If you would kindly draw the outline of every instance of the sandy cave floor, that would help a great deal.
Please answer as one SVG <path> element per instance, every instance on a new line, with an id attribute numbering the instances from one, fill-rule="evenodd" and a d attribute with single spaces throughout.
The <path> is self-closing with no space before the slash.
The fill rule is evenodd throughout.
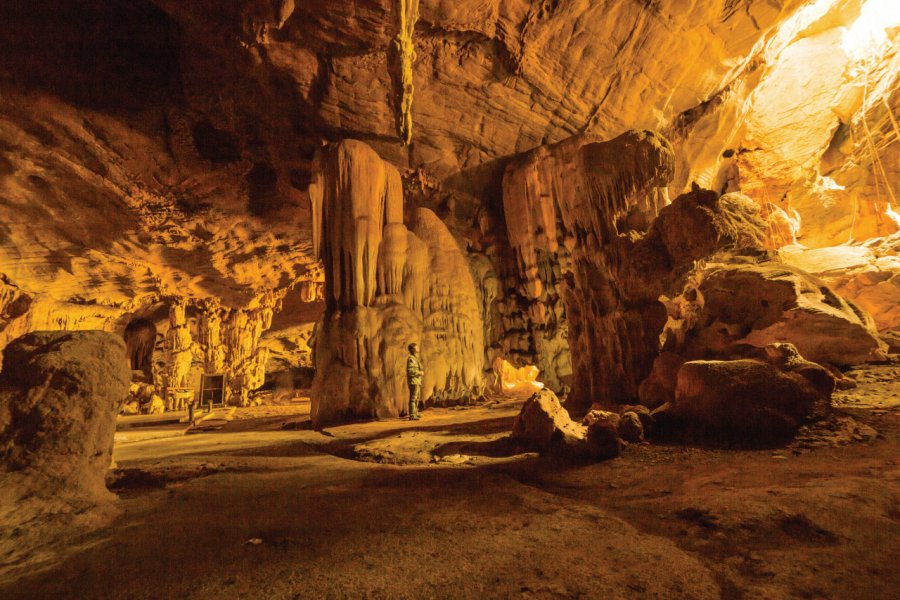
<path id="1" fill-rule="evenodd" d="M 718 598 L 897 598 L 900 587 L 900 464 L 900 366 L 885 365 L 854 372 L 861 385 L 835 397 L 842 410 L 879 431 L 878 438 L 837 446 L 756 451 L 717 450 L 663 445 L 631 445 L 619 459 L 595 464 L 571 464 L 520 452 L 505 440 L 517 406 L 427 410 L 419 423 L 396 420 L 346 425 L 318 433 L 304 427 L 308 403 L 250 409 L 204 433 L 122 444 L 116 447 L 121 515 L 112 527 L 77 541 L 59 562 L 0 590 L 1 598 L 470 598 L 493 597 Z"/>

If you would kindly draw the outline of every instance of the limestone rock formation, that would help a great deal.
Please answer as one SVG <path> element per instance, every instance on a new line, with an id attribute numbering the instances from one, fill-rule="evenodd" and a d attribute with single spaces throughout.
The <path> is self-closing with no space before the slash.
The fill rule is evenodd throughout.
<path id="1" fill-rule="evenodd" d="M 538 267 L 538 256 L 554 257 L 561 246 L 558 240 L 567 239 L 572 262 L 559 266 L 565 275 L 565 285 L 561 286 L 568 328 L 568 341 L 575 373 L 573 392 L 566 402 L 570 410 L 583 413 L 593 402 L 610 407 L 638 399 L 640 383 L 647 378 L 660 349 L 668 313 L 659 301 L 679 288 L 682 279 L 702 260 L 724 248 L 760 253 L 766 242 L 766 227 L 757 204 L 745 197 L 698 190 L 683 196 L 668 206 L 663 187 L 671 175 L 671 151 L 666 141 L 652 133 L 634 132 L 608 142 L 590 142 L 577 138 L 526 155 L 506 168 L 504 195 L 510 240 L 515 249 L 523 294 L 539 300 L 548 282 L 555 288 L 559 283 Z M 672 323 L 691 320 L 689 302 L 670 307 L 668 330 L 680 329 Z"/>
<path id="2" fill-rule="evenodd" d="M 49 542 L 62 531 L 60 527 L 95 524 L 106 512 L 94 513 L 93 509 L 108 503 L 112 498 L 105 485 L 105 477 L 110 464 L 117 411 L 128 391 L 131 373 L 125 345 L 121 337 L 106 332 L 85 331 L 81 332 L 33 332 L 13 341 L 4 351 L 6 365 L 0 376 L 0 540 L 0 555 L 6 563 L 37 545 Z"/>
<path id="3" fill-rule="evenodd" d="M 632 348 L 652 346 L 653 331 L 660 312 L 655 299 L 631 298 L 620 287 L 621 241 L 631 242 L 630 231 L 642 232 L 666 202 L 664 187 L 671 176 L 672 152 L 666 140 L 651 132 L 630 132 L 606 143 L 584 136 L 572 138 L 554 146 L 528 153 L 508 166 L 504 180 L 504 204 L 510 241 L 515 250 L 524 295 L 539 301 L 545 285 L 538 267 L 538 254 L 555 258 L 563 239 L 572 254 L 572 262 L 564 266 L 566 282 L 561 291 L 569 326 L 568 339 L 574 370 L 573 395 L 566 403 L 586 409 L 599 395 L 612 404 L 634 394 L 638 381 L 632 371 L 643 367 L 635 364 Z"/>
<path id="4" fill-rule="evenodd" d="M 719 441 L 729 440 L 754 444 L 778 443 L 789 439 L 801 425 L 825 417 L 830 409 L 830 400 L 835 385 L 833 376 L 824 368 L 802 358 L 791 344 L 773 344 L 767 348 L 766 360 L 742 359 L 731 361 L 693 361 L 685 363 L 679 371 L 674 401 L 668 411 L 688 434 Z"/>
<path id="5" fill-rule="evenodd" d="M 5 470 L 31 469 L 94 493 L 102 484 L 104 473 L 109 464 L 116 410 L 128 392 L 130 377 L 124 342 L 114 335 L 102 332 L 34 332 L 14 341 L 4 352 L 8 367 L 0 374 L 3 396 L 2 458 Z"/>
<path id="6" fill-rule="evenodd" d="M 814 274 L 828 284 L 837 294 L 858 306 L 870 314 L 880 332 L 900 330 L 900 233 L 883 238 L 877 238 L 861 244 L 845 244 L 831 247 L 810 249 L 799 246 L 784 248 L 778 253 L 785 262 Z"/>
<path id="7" fill-rule="evenodd" d="M 315 248 L 325 265 L 326 310 L 316 330 L 314 344 L 315 378 L 312 391 L 312 419 L 317 427 L 343 419 L 398 416 L 406 413 L 407 391 L 405 368 L 408 343 L 419 344 L 425 369 L 422 392 L 423 400 L 451 399 L 480 394 L 484 368 L 483 327 L 480 310 L 481 303 L 465 258 L 444 224 L 429 209 L 411 209 L 405 226 L 402 188 L 397 170 L 380 159 L 372 149 L 360 142 L 348 141 L 326 147 L 319 155 L 312 191 Z"/>
<path id="8" fill-rule="evenodd" d="M 887 349 L 868 314 L 840 297 L 819 279 L 766 254 L 738 256 L 728 254 L 713 257 L 690 273 L 680 294 L 664 300 L 669 317 L 663 336 L 662 350 L 654 362 L 653 368 L 640 387 L 639 393 L 642 404 L 655 407 L 672 400 L 675 388 L 675 376 L 684 361 L 752 357 L 770 343 L 787 342 L 795 345 L 805 357 L 815 361 L 835 365 L 847 365 L 882 359 Z"/>
<path id="9" fill-rule="evenodd" d="M 543 390 L 536 393 L 526 401 L 514 422 L 511 435 L 512 439 L 542 452 L 555 451 L 569 452 L 582 455 L 586 450 L 585 440 L 587 435 L 587 427 L 577 422 L 573 421 L 554 393 L 549 390 Z"/>
<path id="10" fill-rule="evenodd" d="M 754 264 L 708 264 L 696 289 L 700 298 L 694 327 L 688 332 L 687 354 L 691 356 L 726 355 L 742 344 L 760 348 L 774 342 L 789 342 L 795 345 L 803 355 L 813 361 L 841 365 L 857 364 L 882 358 L 885 348 L 878 335 L 870 316 L 838 296 L 819 279 L 777 261 L 765 261 Z"/>

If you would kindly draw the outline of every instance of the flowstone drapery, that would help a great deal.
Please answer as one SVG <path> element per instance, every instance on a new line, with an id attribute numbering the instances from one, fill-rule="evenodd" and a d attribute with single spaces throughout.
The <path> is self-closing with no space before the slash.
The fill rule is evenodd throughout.
<path id="1" fill-rule="evenodd" d="M 317 154 L 311 192 L 315 251 L 325 266 L 325 314 L 317 326 L 314 342 L 315 377 L 312 389 L 312 421 L 317 427 L 352 418 L 395 417 L 405 413 L 408 393 L 405 376 L 406 345 L 418 343 L 425 368 L 422 395 L 426 401 L 451 401 L 480 393 L 484 364 L 483 327 L 475 285 L 462 251 L 442 221 L 428 209 L 412 209 L 405 225 L 400 173 L 362 142 L 347 140 L 325 147 Z"/>

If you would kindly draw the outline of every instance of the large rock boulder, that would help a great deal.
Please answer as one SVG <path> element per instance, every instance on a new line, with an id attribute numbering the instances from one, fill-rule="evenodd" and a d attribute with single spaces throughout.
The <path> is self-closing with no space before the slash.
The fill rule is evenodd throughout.
<path id="1" fill-rule="evenodd" d="M 7 471 L 26 470 L 66 482 L 67 488 L 77 487 L 93 493 L 104 486 L 105 473 L 110 464 L 117 409 L 129 390 L 130 375 L 124 343 L 119 337 L 105 332 L 80 331 L 76 332 L 37 332 L 28 334 L 12 342 L 4 351 L 4 369 L 0 376 L 0 469 Z"/>
<path id="2" fill-rule="evenodd" d="M 105 476 L 110 464 L 118 408 L 128 391 L 131 374 L 124 341 L 119 336 L 99 331 L 57 332 L 32 332 L 13 341 L 4 351 L 3 370 L 0 374 L 0 541 L 0 562 L 7 565 L 25 561 L 35 546 L 47 546 L 69 534 L 73 527 L 91 527 L 106 521 L 111 511 L 106 508 L 113 497 L 105 488 Z"/>
<path id="3" fill-rule="evenodd" d="M 774 343 L 791 343 L 806 358 L 817 363 L 846 366 L 885 359 L 889 347 L 880 337 L 872 318 L 855 304 L 842 298 L 817 277 L 767 254 L 739 256 L 721 254 L 690 273 L 679 296 L 662 298 L 668 314 L 662 350 L 655 360 L 652 369 L 639 388 L 639 397 L 642 405 L 656 407 L 673 400 L 675 392 L 675 375 L 683 363 L 693 360 L 726 360 L 757 357 L 767 345 Z"/>
<path id="4" fill-rule="evenodd" d="M 891 236 L 870 240 L 862 244 L 846 244 L 838 246 L 810 249 L 800 246 L 793 246 L 780 249 L 779 254 L 785 262 L 817 275 L 842 297 L 853 302 L 871 315 L 878 330 L 882 332 L 900 330 L 900 232 Z"/>
<path id="5" fill-rule="evenodd" d="M 674 401 L 668 411 L 683 432 L 691 436 L 716 441 L 730 441 L 751 445 L 765 445 L 786 441 L 805 423 L 822 418 L 829 413 L 831 395 L 835 387 L 834 379 L 828 370 L 799 356 L 795 348 L 789 344 L 773 344 L 767 348 L 766 360 L 742 359 L 730 361 L 691 361 L 684 364 L 678 372 Z"/>
<path id="6" fill-rule="evenodd" d="M 802 355 L 810 360 L 838 365 L 851 365 L 884 358 L 886 346 L 879 338 L 871 317 L 856 306 L 842 299 L 817 277 L 776 260 L 757 262 L 712 265 L 704 275 L 698 289 L 701 302 L 691 336 L 691 354 L 698 357 L 704 352 L 727 354 L 742 345 L 761 348 L 770 343 L 787 342 L 795 345 Z"/>
<path id="7" fill-rule="evenodd" d="M 587 427 L 572 420 L 569 414 L 552 391 L 544 389 L 536 393 L 526 401 L 514 421 L 511 436 L 513 440 L 541 452 L 562 451 L 578 454 L 586 453 L 585 441 L 587 434 Z"/>

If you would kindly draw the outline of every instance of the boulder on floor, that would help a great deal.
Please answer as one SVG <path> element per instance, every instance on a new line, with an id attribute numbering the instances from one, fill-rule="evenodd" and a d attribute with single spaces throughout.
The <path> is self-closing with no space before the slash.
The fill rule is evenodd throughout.
<path id="1" fill-rule="evenodd" d="M 73 485 L 91 490 L 98 481 L 102 486 L 111 457 L 116 411 L 129 390 L 130 374 L 123 340 L 109 333 L 94 331 L 38 332 L 28 334 L 12 342 L 4 351 L 4 361 L 7 366 L 0 375 L 0 468 L 6 471 L 27 469 L 42 472 L 58 480 L 66 480 Z"/>
<path id="2" fill-rule="evenodd" d="M 626 411 L 621 414 L 617 430 L 619 437 L 623 440 L 630 443 L 639 443 L 644 441 L 644 427 L 639 415 L 633 411 Z M 649 417 L 649 413 L 646 415 Z"/>
<path id="3" fill-rule="evenodd" d="M 30 333 L 15 340 L 4 351 L 4 369 L 0 375 L 0 539 L 12 540 L 11 532 L 19 530 L 14 542 L 0 545 L 0 561 L 16 560 L 35 546 L 47 544 L 73 526 L 95 526 L 109 517 L 109 510 L 92 511 L 107 504 L 114 497 L 106 490 L 105 477 L 110 466 L 117 411 L 128 392 L 131 373 L 123 340 L 114 334 L 96 331 Z"/>
<path id="4" fill-rule="evenodd" d="M 613 458 L 619 456 L 622 444 L 619 434 L 620 415 L 614 413 L 596 409 L 588 412 L 581 422 L 587 427 L 586 438 L 587 454 L 595 459 Z"/>
<path id="5" fill-rule="evenodd" d="M 542 452 L 562 450 L 580 454 L 586 452 L 585 443 L 588 427 L 573 421 L 554 393 L 545 389 L 536 393 L 526 401 L 514 422 L 511 435 L 513 440 Z"/>
<path id="6" fill-rule="evenodd" d="M 688 435 L 714 441 L 731 441 L 751 445 L 766 445 L 788 441 L 801 425 L 823 418 L 829 413 L 831 396 L 834 389 L 834 377 L 824 368 L 802 358 L 791 344 L 774 344 L 766 348 L 766 360 L 744 359 L 728 361 L 689 361 L 684 364 L 678 374 L 674 401 L 667 411 L 669 417 L 674 417 L 682 431 Z"/>
<path id="7" fill-rule="evenodd" d="M 619 412 L 623 415 L 628 412 L 632 412 L 636 414 L 640 421 L 645 433 L 653 429 L 654 423 L 654 419 L 651 408 L 642 404 L 636 404 L 634 405 L 624 405 L 621 407 Z"/>

